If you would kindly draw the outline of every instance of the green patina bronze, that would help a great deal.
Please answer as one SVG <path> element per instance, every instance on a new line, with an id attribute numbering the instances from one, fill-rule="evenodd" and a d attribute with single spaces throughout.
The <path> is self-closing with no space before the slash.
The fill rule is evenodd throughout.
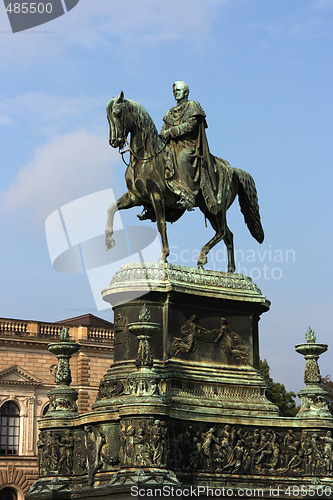
<path id="1" fill-rule="evenodd" d="M 70 342 L 68 330 L 64 327 L 60 333 L 59 338 L 59 342 L 49 344 L 47 349 L 58 357 L 58 364 L 55 376 L 56 387 L 51 389 L 48 394 L 50 402 L 50 406 L 46 417 L 68 417 L 77 414 L 77 407 L 76 403 L 78 396 L 78 394 L 76 390 L 70 387 L 72 380 L 70 366 L 70 357 L 79 350 L 80 346 L 75 342 Z"/>
<path id="2" fill-rule="evenodd" d="M 130 161 L 125 174 L 128 191 L 109 207 L 105 232 L 105 243 L 107 251 L 115 245 L 113 237 L 113 221 L 116 211 L 131 208 L 135 206 L 143 206 L 143 212 L 138 216 L 140 220 L 149 219 L 156 223 L 162 242 L 162 252 L 161 261 L 166 263 L 169 252 L 169 247 L 166 228 L 166 221 L 173 222 L 179 219 L 186 211 L 198 206 L 215 231 L 215 235 L 202 247 L 197 263 L 198 267 L 203 267 L 207 262 L 207 254 L 222 239 L 226 245 L 228 254 L 228 272 L 235 272 L 233 235 L 226 223 L 226 213 L 238 194 L 241 210 L 252 236 L 260 243 L 264 240 L 264 234 L 260 219 L 258 200 L 255 184 L 250 174 L 243 170 L 231 167 L 227 161 L 212 155 L 209 150 L 205 129 L 207 126 L 205 113 L 198 102 L 188 100 L 189 88 L 184 82 L 174 82 L 173 90 L 177 105 L 167 112 L 160 135 L 147 111 L 138 103 L 125 99 L 123 91 L 118 98 L 111 99 L 107 106 L 107 116 L 110 128 L 109 142 L 112 147 L 122 149 L 127 143 L 130 153 Z M 130 143 L 126 138 L 130 133 Z"/>
<path id="3" fill-rule="evenodd" d="M 306 343 L 298 344 L 295 347 L 296 351 L 304 356 L 306 363 L 304 377 L 304 381 L 307 386 L 298 393 L 301 402 L 301 406 L 296 418 L 308 419 L 327 418 L 332 419 L 327 402 L 328 393 L 324 389 L 320 387 L 321 377 L 318 362 L 319 356 L 327 351 L 328 347 L 326 344 L 321 344 L 316 342 L 316 336 L 314 331 L 309 326 L 309 329 L 306 333 Z"/>

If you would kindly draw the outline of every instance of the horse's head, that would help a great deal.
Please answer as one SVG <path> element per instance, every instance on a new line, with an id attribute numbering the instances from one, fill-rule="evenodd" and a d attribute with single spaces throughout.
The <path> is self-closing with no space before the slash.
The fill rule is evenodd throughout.
<path id="1" fill-rule="evenodd" d="M 126 112 L 126 101 L 122 90 L 118 98 L 113 98 L 108 102 L 106 110 L 107 112 L 107 117 L 109 124 L 110 128 L 109 143 L 112 147 L 117 148 L 115 147 L 123 148 L 125 144 L 127 136 L 130 130 L 130 126 Z"/>

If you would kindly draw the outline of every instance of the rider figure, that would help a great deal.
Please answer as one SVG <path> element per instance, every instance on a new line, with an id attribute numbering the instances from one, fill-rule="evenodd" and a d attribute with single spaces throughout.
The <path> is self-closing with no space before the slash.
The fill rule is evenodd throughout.
<path id="1" fill-rule="evenodd" d="M 200 174 L 201 168 L 211 162 L 205 130 L 207 126 L 205 117 L 206 115 L 198 102 L 188 100 L 189 92 L 189 87 L 184 81 L 178 81 L 173 84 L 173 92 L 177 105 L 169 110 L 163 118 L 164 123 L 160 135 L 163 141 L 167 142 L 166 153 L 166 162 L 165 179 L 168 186 L 172 192 L 180 197 L 179 206 L 188 210 L 192 210 L 195 205 L 195 200 L 200 188 Z"/>

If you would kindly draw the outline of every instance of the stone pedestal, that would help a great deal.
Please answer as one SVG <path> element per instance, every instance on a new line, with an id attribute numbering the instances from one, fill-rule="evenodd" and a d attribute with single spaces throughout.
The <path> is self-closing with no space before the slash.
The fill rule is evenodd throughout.
<path id="1" fill-rule="evenodd" d="M 94 409 L 104 409 L 114 404 L 114 392 L 119 389 L 119 382 L 123 388 L 123 395 L 119 409 L 120 413 L 127 412 L 128 377 L 137 356 L 139 344 L 136 336 L 132 334 L 131 324 L 137 322 L 143 305 L 148 309 L 152 324 L 160 325 L 159 331 L 151 338 L 151 349 L 154 360 L 154 367 L 160 378 L 159 397 L 169 401 L 164 408 L 163 415 L 182 419 L 193 418 L 216 422 L 227 415 L 233 420 L 252 412 L 265 417 L 279 412 L 265 397 L 266 384 L 258 371 L 259 354 L 258 345 L 258 323 L 260 315 L 269 309 L 269 303 L 251 279 L 241 275 L 208 271 L 169 265 L 151 265 L 147 268 L 137 265 L 126 265 L 112 280 L 110 286 L 102 292 L 104 300 L 114 303 L 115 325 L 115 354 L 114 363 L 102 381 L 98 400 L 94 405 Z M 122 303 L 127 294 L 142 292 L 148 283 L 151 291 L 128 302 Z"/>
<path id="2" fill-rule="evenodd" d="M 251 498 L 269 498 L 272 488 L 279 489 L 279 498 L 290 498 L 303 485 L 302 498 L 313 498 L 312 487 L 332 487 L 332 494 L 325 497 L 333 499 L 331 419 L 324 418 L 281 417 L 277 408 L 266 397 L 266 383 L 259 372 L 258 325 L 260 315 L 269 309 L 269 303 L 255 284 L 247 276 L 187 268 L 163 264 L 132 264 L 123 267 L 103 292 L 103 298 L 115 306 L 115 361 L 101 381 L 99 392 L 91 413 L 79 415 L 66 423 L 66 431 L 59 419 L 41 419 L 40 426 L 45 444 L 40 447 L 42 458 L 53 449 L 54 461 L 44 461 L 41 476 L 30 493 L 30 498 L 102 499 L 146 498 L 141 493 L 146 490 L 147 498 L 154 496 L 171 496 L 170 491 L 174 488 L 173 496 L 188 497 L 191 486 L 197 498 L 206 498 L 209 494 L 207 488 L 215 488 L 220 496 L 244 497 L 244 489 L 258 490 Z M 60 444 L 73 439 L 72 459 L 68 450 L 57 447 L 53 436 L 66 433 L 67 437 L 60 440 Z M 221 488 L 230 489 L 229 494 L 221 494 Z M 72 464 L 71 474 L 63 464 Z"/>

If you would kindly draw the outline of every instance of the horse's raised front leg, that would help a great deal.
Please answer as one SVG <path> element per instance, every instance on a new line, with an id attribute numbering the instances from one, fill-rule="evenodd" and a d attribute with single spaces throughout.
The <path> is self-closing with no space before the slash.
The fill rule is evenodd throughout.
<path id="1" fill-rule="evenodd" d="M 141 201 L 128 192 L 123 195 L 115 202 L 110 205 L 107 211 L 107 221 L 105 231 L 105 247 L 107 251 L 111 249 L 115 246 L 115 242 L 112 236 L 113 234 L 113 225 L 115 213 L 119 210 L 126 209 L 141 205 Z"/>
<path id="2" fill-rule="evenodd" d="M 157 228 L 160 234 L 162 245 L 162 254 L 159 260 L 161 262 L 167 262 L 167 258 L 170 252 L 168 243 L 166 227 L 165 214 L 165 204 L 164 200 L 159 192 L 153 191 L 151 194 L 151 200 L 154 211 L 156 216 Z"/>

